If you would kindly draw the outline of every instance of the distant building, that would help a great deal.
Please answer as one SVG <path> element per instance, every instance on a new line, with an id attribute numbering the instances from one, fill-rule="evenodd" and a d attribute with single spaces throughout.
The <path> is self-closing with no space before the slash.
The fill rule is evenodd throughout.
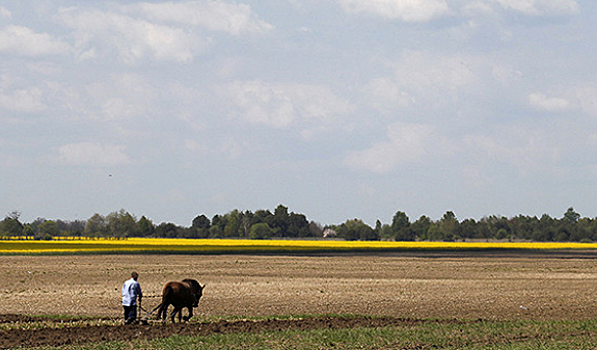
<path id="1" fill-rule="evenodd" d="M 330 228 L 326 228 L 323 232 L 323 238 L 333 238 L 337 237 L 337 232 Z"/>

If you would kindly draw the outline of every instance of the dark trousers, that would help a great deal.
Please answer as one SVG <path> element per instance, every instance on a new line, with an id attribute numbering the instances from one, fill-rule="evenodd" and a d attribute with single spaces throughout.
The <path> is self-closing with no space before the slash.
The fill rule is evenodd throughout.
<path id="1" fill-rule="evenodd" d="M 124 318 L 126 323 L 130 323 L 135 321 L 137 317 L 137 305 L 132 305 L 130 306 L 123 306 L 124 310 Z"/>

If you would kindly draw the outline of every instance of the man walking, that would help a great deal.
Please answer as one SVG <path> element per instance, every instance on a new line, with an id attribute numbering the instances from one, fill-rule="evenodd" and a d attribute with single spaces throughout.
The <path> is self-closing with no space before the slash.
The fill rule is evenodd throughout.
<path id="1" fill-rule="evenodd" d="M 142 297 L 142 293 L 140 285 L 137 281 L 138 277 L 139 276 L 137 272 L 132 272 L 129 280 L 125 281 L 122 290 L 122 301 L 124 310 L 124 314 L 125 324 L 130 324 L 136 321 L 137 315 L 137 297 L 139 305 L 141 305 Z"/>

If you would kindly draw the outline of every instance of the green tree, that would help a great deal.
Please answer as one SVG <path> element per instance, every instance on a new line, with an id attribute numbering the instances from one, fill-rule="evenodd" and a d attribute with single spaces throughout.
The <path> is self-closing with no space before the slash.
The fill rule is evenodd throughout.
<path id="1" fill-rule="evenodd" d="M 241 216 L 239 210 L 234 210 L 226 215 L 226 224 L 223 231 L 224 233 L 224 237 L 239 237 L 239 230 L 241 226 Z"/>
<path id="2" fill-rule="evenodd" d="M 241 213 L 240 222 L 239 233 L 239 237 L 245 238 L 250 236 L 250 230 L 252 226 L 252 219 L 254 215 L 251 211 L 247 210 L 245 212 Z"/>
<path id="3" fill-rule="evenodd" d="M 272 237 L 274 231 L 271 229 L 267 223 L 259 223 L 252 225 L 250 231 L 249 238 L 254 239 L 268 239 Z"/>
<path id="4" fill-rule="evenodd" d="M 348 220 L 344 223 L 339 226 L 335 229 L 339 236 L 347 240 L 378 240 L 379 237 L 372 228 L 359 219 L 354 219 L 352 220 Z"/>
<path id="5" fill-rule="evenodd" d="M 410 219 L 403 211 L 399 211 L 394 215 L 391 226 L 395 241 L 412 241 L 415 239 L 415 235 L 414 231 L 410 228 Z"/>
<path id="6" fill-rule="evenodd" d="M 107 227 L 107 223 L 105 217 L 97 213 L 90 217 L 87 221 L 84 232 L 85 236 L 90 237 L 103 237 L 107 236 L 108 231 Z"/>
<path id="7" fill-rule="evenodd" d="M 158 237 L 165 238 L 177 238 L 182 236 L 182 232 L 181 232 L 179 227 L 173 223 L 162 223 L 156 227 L 156 233 Z"/>
<path id="8" fill-rule="evenodd" d="M 573 208 L 571 206 L 564 215 L 564 218 L 570 223 L 577 223 L 581 216 L 579 213 L 575 212 Z"/>
<path id="9" fill-rule="evenodd" d="M 225 215 L 219 215 L 217 214 L 213 216 L 211 223 L 210 233 L 210 237 L 216 238 L 220 238 L 224 237 L 224 229 L 227 223 L 227 216 Z"/>
<path id="10" fill-rule="evenodd" d="M 273 214 L 268 210 L 257 210 L 252 216 L 250 222 L 251 226 L 257 223 L 263 223 L 268 221 L 269 219 Z"/>
<path id="11" fill-rule="evenodd" d="M 223 231 L 220 225 L 212 225 L 209 231 L 209 237 L 214 238 L 222 238 L 223 236 Z"/>
<path id="12" fill-rule="evenodd" d="M 468 239 L 475 238 L 477 235 L 477 230 L 476 230 L 478 225 L 474 219 L 464 219 L 460 224 L 460 234 L 463 239 Z"/>
<path id="13" fill-rule="evenodd" d="M 28 238 L 32 238 L 35 236 L 35 232 L 30 224 L 25 224 L 23 230 L 23 235 Z"/>
<path id="14" fill-rule="evenodd" d="M 14 211 L 7 215 L 0 223 L 0 236 L 19 236 L 23 234 L 23 229 L 24 227 L 19 220 L 20 212 Z"/>
<path id="15" fill-rule="evenodd" d="M 288 235 L 289 220 L 290 216 L 288 212 L 288 208 L 280 204 L 274 211 L 273 215 L 267 218 L 265 222 L 274 230 L 274 236 L 279 237 L 284 237 Z"/>
<path id="16" fill-rule="evenodd" d="M 455 215 L 452 211 L 447 211 L 444 215 L 440 221 L 439 226 L 443 234 L 445 240 L 452 241 L 456 240 L 459 236 L 459 223 Z"/>
<path id="17" fill-rule="evenodd" d="M 445 234 L 441 229 L 436 223 L 432 223 L 429 227 L 427 234 L 427 240 L 432 241 L 443 241 L 446 239 Z"/>
<path id="18" fill-rule="evenodd" d="M 310 235 L 309 223 L 305 215 L 291 212 L 288 218 L 287 237 L 301 237 L 299 238 L 309 237 Z"/>
<path id="19" fill-rule="evenodd" d="M 50 220 L 48 220 L 39 225 L 36 237 L 34 238 L 39 239 L 52 239 L 52 237 L 56 237 L 60 235 L 60 232 L 57 224 L 56 221 Z"/>
<path id="20" fill-rule="evenodd" d="M 319 223 L 312 221 L 309 224 L 309 228 L 310 236 L 313 237 L 323 237 L 323 227 Z"/>
<path id="21" fill-rule="evenodd" d="M 411 227 L 414 233 L 415 237 L 417 237 L 422 240 L 428 240 L 428 233 L 429 229 L 432 224 L 432 222 L 430 218 L 424 215 L 423 215 L 418 219 L 412 223 Z"/>
<path id="22" fill-rule="evenodd" d="M 138 220 L 137 225 L 136 233 L 141 237 L 149 237 L 154 235 L 155 233 L 155 227 L 153 223 L 148 219 L 144 216 L 143 216 Z"/>
<path id="23" fill-rule="evenodd" d="M 374 230 L 376 235 L 382 240 L 388 240 L 393 238 L 392 231 L 389 225 L 385 224 L 381 224 L 383 223 L 378 219 L 376 222 Z"/>
<path id="24" fill-rule="evenodd" d="M 137 231 L 137 225 L 136 220 L 131 214 L 127 212 L 123 209 L 119 210 L 121 211 L 111 213 L 106 217 L 106 221 L 108 236 L 113 237 L 117 237 L 121 238 L 138 236 Z"/>
<path id="25" fill-rule="evenodd" d="M 193 232 L 193 236 L 199 238 L 207 238 L 209 235 L 209 231 L 211 227 L 211 223 L 209 219 L 204 215 L 203 214 L 198 216 L 193 219 L 191 229 Z"/>

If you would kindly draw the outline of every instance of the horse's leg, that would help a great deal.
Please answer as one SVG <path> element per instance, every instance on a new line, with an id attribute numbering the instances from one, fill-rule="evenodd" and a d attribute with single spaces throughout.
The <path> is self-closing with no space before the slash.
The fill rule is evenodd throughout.
<path id="1" fill-rule="evenodd" d="M 171 295 L 173 292 L 172 288 L 169 286 L 164 288 L 162 295 L 162 304 L 159 310 L 157 318 L 159 319 L 161 315 L 162 321 L 164 324 L 167 316 L 167 310 L 169 306 L 170 302 Z"/>
<path id="2" fill-rule="evenodd" d="M 170 316 L 172 323 L 175 323 L 175 318 L 176 314 L 181 312 L 181 311 L 180 307 L 176 306 L 174 306 L 174 310 L 172 312 Z"/>
<path id="3" fill-rule="evenodd" d="M 169 306 L 169 304 L 165 302 L 164 302 L 162 306 L 160 308 L 157 319 L 162 319 L 162 323 L 165 323 L 167 315 L 167 310 Z"/>
<path id="4" fill-rule="evenodd" d="M 158 319 L 158 321 L 161 317 L 164 305 L 163 301 L 158 310 L 158 313 L 156 315 L 156 319 Z"/>
<path id="5" fill-rule="evenodd" d="M 189 315 L 184 317 L 185 321 L 185 322 L 189 320 L 193 317 L 193 309 L 192 304 L 191 306 L 187 306 L 188 312 L 189 310 Z"/>

